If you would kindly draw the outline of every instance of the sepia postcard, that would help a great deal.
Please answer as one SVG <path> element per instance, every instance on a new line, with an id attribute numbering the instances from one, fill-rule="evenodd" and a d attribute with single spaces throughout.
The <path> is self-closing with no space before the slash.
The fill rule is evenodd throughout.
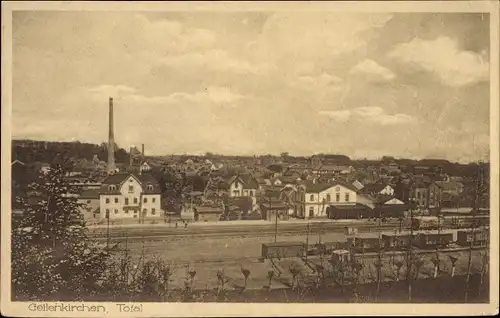
<path id="1" fill-rule="evenodd" d="M 1 314 L 16 317 L 213 317 L 236 316 L 481 315 L 498 314 L 499 134 L 499 7 L 498 1 L 204 2 L 6 1 L 2 3 Z"/>

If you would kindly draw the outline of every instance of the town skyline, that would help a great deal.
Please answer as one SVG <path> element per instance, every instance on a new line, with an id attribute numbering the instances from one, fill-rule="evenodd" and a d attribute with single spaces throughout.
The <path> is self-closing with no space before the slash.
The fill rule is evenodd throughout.
<path id="1" fill-rule="evenodd" d="M 395 160 L 411 160 L 418 161 L 425 160 L 448 161 L 454 164 L 489 163 L 489 158 L 486 160 L 464 161 L 460 162 L 451 161 L 447 159 L 438 157 L 417 157 L 391 156 L 385 155 L 378 157 L 354 157 L 347 154 L 333 152 L 329 153 L 317 152 L 303 155 L 299 155 L 289 152 L 273 153 L 253 153 L 255 154 L 220 153 L 207 151 L 202 153 L 172 153 L 156 154 L 150 155 L 146 154 L 145 157 L 151 157 L 149 158 L 176 156 L 179 157 L 219 157 L 267 157 L 265 156 L 282 157 L 286 153 L 286 156 L 294 158 L 310 158 L 314 156 L 346 156 L 353 161 L 360 161 L 365 160 L 369 161 L 378 160 L 383 160 L 384 158 L 391 158 Z M 76 142 L 84 144 L 86 143 L 90 144 L 99 145 L 108 144 L 104 140 L 99 143 L 95 143 L 78 140 L 41 140 L 20 138 L 12 139 L 13 142 L 30 141 L 36 142 L 59 143 L 71 143 Z M 141 148 L 145 144 L 137 145 L 129 145 L 129 147 L 125 147 L 116 143 L 115 144 L 121 149 L 129 152 L 133 147 L 136 153 L 141 153 Z M 115 146 L 115 152 L 118 150 Z"/>
<path id="2" fill-rule="evenodd" d="M 198 155 L 208 152 L 235 155 L 278 154 L 285 152 L 299 156 L 309 156 L 315 153 L 339 153 L 354 158 L 378 158 L 385 156 L 412 158 L 437 158 L 457 162 L 489 161 L 489 18 L 487 14 L 445 13 L 344 14 L 267 12 L 213 13 L 176 13 L 15 12 L 13 16 L 13 139 L 74 140 L 101 144 L 107 137 L 107 101 L 111 95 L 115 101 L 115 141 L 123 148 L 144 143 L 149 155 L 187 154 Z M 101 32 L 111 35 L 102 40 L 96 35 Z M 34 73 L 30 71 L 35 64 L 39 71 Z M 324 32 L 331 27 L 335 32 Z"/>

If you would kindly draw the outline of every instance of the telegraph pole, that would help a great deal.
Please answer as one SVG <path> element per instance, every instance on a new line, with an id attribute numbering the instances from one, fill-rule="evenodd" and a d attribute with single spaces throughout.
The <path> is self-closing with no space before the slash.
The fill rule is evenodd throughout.
<path id="1" fill-rule="evenodd" d="M 481 162 L 479 162 L 478 172 L 478 176 L 477 176 L 475 193 L 474 202 L 472 213 L 472 222 L 471 237 L 468 256 L 468 264 L 466 280 L 465 293 L 465 303 L 467 303 L 469 294 L 470 282 L 470 278 L 472 263 L 472 252 L 474 244 L 475 238 L 476 216 L 478 209 L 479 194 L 481 183 L 482 176 L 481 167 Z"/>
<path id="2" fill-rule="evenodd" d="M 106 211 L 107 227 L 107 241 L 106 246 L 108 250 L 109 248 L 110 241 L 109 226 L 109 217 L 110 219 L 109 211 Z"/>
<path id="3" fill-rule="evenodd" d="M 307 228 L 306 237 L 306 253 L 305 258 L 307 262 L 308 253 L 309 237 L 309 230 L 310 232 L 309 225 L 309 220 L 307 220 L 307 226 L 306 230 Z"/>
<path id="4" fill-rule="evenodd" d="M 279 212 L 275 211 L 275 236 L 274 241 L 276 244 L 277 240 L 277 236 L 278 222 L 278 213 Z M 271 204 L 272 200 L 270 200 L 270 210 L 271 208 Z"/>
<path id="5" fill-rule="evenodd" d="M 408 299 L 410 303 L 412 299 L 412 276 L 413 254 L 412 248 L 413 242 L 413 195 L 412 195 L 414 188 L 414 184 L 412 184 L 410 188 L 410 195 L 409 199 L 410 205 L 410 234 L 408 240 L 408 253 L 407 268 L 408 274 L 407 272 L 408 288 Z"/>

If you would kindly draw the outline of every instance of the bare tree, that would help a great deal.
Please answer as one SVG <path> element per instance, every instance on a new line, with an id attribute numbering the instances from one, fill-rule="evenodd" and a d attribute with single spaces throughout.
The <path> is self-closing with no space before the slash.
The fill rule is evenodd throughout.
<path id="1" fill-rule="evenodd" d="M 434 269 L 433 278 L 436 279 L 438 275 L 440 262 L 439 254 L 435 253 L 437 254 L 435 258 L 432 259 L 432 263 L 434 264 Z"/>
<path id="2" fill-rule="evenodd" d="M 267 275 L 268 281 L 268 285 L 270 291 L 272 284 L 272 279 L 274 278 L 275 274 L 274 270 L 268 270 Z"/>
<path id="3" fill-rule="evenodd" d="M 400 277 L 401 269 L 404 264 L 401 260 L 398 260 L 394 262 L 394 266 L 396 267 L 395 280 L 397 282 L 401 281 L 400 280 Z"/>
<path id="4" fill-rule="evenodd" d="M 245 290 L 247 286 L 247 282 L 249 277 L 251 273 L 251 271 L 247 268 L 241 267 L 241 272 L 244 277 L 244 288 Z"/>
<path id="5" fill-rule="evenodd" d="M 449 258 L 451 262 L 452 267 L 451 272 L 451 277 L 454 277 L 455 273 L 456 265 L 456 263 L 458 259 L 459 258 L 451 255 L 449 255 Z"/>
<path id="6" fill-rule="evenodd" d="M 293 262 L 289 267 L 289 271 L 292 276 L 292 290 L 294 290 L 296 288 L 297 284 L 297 280 L 298 276 L 302 273 L 302 268 L 295 262 Z"/>
<path id="7" fill-rule="evenodd" d="M 225 298 L 225 286 L 230 280 L 230 278 L 226 276 L 223 269 L 219 269 L 216 275 L 218 283 L 219 284 L 216 296 L 217 296 L 217 301 L 223 301 Z"/>

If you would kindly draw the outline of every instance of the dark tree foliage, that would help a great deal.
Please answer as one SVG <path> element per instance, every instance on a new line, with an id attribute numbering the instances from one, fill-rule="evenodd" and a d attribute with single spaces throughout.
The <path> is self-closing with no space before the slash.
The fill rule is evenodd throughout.
<path id="1" fill-rule="evenodd" d="M 62 154 L 74 158 L 92 160 L 95 154 L 100 160 L 107 161 L 108 152 L 107 151 L 107 143 L 102 143 L 101 145 L 86 143 L 82 143 L 77 141 L 73 142 L 52 142 L 42 141 L 20 140 L 14 140 L 12 143 L 12 158 L 17 159 L 25 163 L 40 162 L 52 162 L 57 155 Z M 115 160 L 119 163 L 126 163 L 129 159 L 129 153 L 115 144 Z"/>
<path id="2" fill-rule="evenodd" d="M 69 170 L 70 163 L 56 158 L 49 172 L 45 175 L 41 174 L 38 180 L 30 185 L 27 196 L 22 202 L 24 211 L 23 218 L 12 228 L 12 290 L 14 299 L 44 299 L 53 295 L 71 295 L 76 300 L 82 295 L 92 294 L 96 289 L 106 265 L 108 253 L 90 241 L 86 234 L 85 225 L 80 210 L 80 206 L 75 196 L 76 192 L 64 178 L 65 172 Z"/>

